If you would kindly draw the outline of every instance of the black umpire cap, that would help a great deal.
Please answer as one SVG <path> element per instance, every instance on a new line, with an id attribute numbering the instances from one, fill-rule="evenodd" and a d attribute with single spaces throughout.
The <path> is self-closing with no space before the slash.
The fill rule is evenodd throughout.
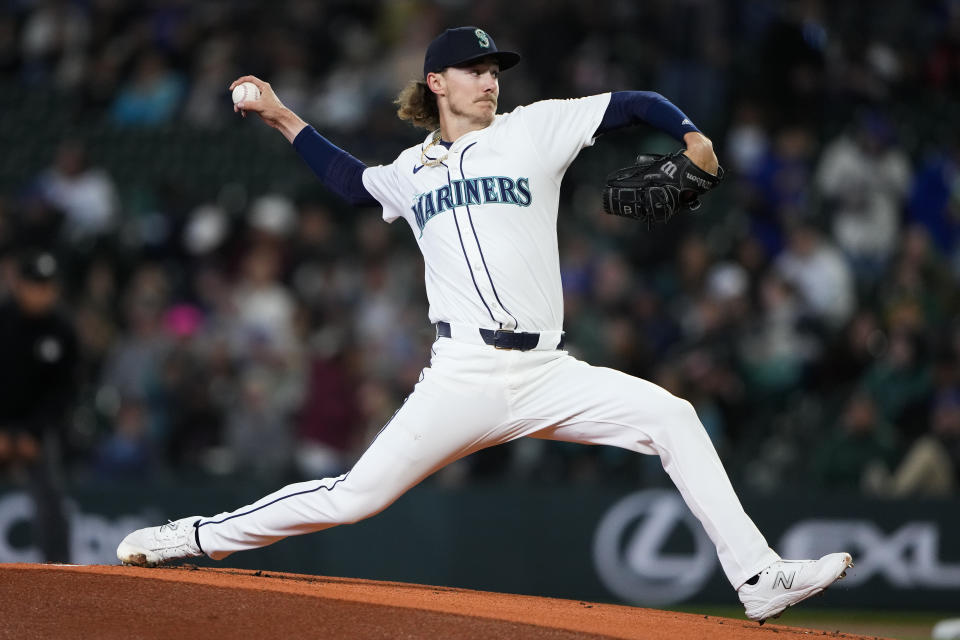
<path id="1" fill-rule="evenodd" d="M 498 50 L 492 37 L 483 30 L 473 26 L 466 26 L 448 29 L 432 41 L 426 51 L 424 63 L 424 77 L 431 72 L 437 73 L 448 67 L 466 65 L 490 57 L 496 59 L 502 71 L 519 63 L 520 55 L 514 52 Z"/>
<path id="2" fill-rule="evenodd" d="M 47 251 L 31 251 L 22 255 L 19 262 L 19 275 L 24 280 L 40 283 L 51 282 L 57 278 L 59 270 L 59 266 L 58 261 L 54 255 Z"/>

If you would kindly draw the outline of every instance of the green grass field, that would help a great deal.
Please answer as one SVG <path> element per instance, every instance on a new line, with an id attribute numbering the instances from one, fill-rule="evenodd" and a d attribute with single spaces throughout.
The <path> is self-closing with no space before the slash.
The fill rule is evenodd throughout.
<path id="1" fill-rule="evenodd" d="M 774 624 L 830 631 L 834 631 L 902 640 L 929 640 L 932 628 L 938 621 L 949 618 L 960 618 L 960 610 L 953 612 L 919 612 L 913 611 L 820 609 L 812 607 L 790 609 L 779 619 L 770 621 Z M 744 619 L 743 610 L 737 607 L 719 606 L 689 606 L 673 608 L 677 611 L 738 619 Z"/>

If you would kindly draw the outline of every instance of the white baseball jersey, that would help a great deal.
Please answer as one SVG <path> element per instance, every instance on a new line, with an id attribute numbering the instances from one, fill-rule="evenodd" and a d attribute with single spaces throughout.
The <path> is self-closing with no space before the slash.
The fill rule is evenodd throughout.
<path id="1" fill-rule="evenodd" d="M 609 93 L 578 99 L 541 101 L 497 116 L 489 127 L 463 135 L 452 144 L 443 163 L 434 167 L 422 165 L 422 152 L 432 139 L 432 133 L 423 143 L 404 150 L 392 164 L 367 168 L 363 174 L 364 187 L 383 205 L 383 218 L 389 222 L 404 217 L 413 231 L 425 260 L 425 276 L 430 321 L 530 332 L 560 331 L 563 323 L 563 304 L 556 230 L 560 185 L 563 175 L 580 150 L 591 145 L 610 99 Z M 444 148 L 437 145 L 428 153 L 443 156 Z"/>

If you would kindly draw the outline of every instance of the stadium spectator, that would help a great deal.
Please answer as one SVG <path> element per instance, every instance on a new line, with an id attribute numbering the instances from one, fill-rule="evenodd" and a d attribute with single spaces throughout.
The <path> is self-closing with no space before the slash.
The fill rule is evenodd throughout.
<path id="1" fill-rule="evenodd" d="M 906 452 L 901 462 L 890 473 L 885 465 L 875 468 L 867 488 L 868 492 L 894 498 L 903 498 L 908 496 L 945 497 L 955 495 L 960 484 L 960 390 L 954 388 L 941 391 L 933 400 L 929 432 L 916 440 Z"/>
<path id="2" fill-rule="evenodd" d="M 77 140 L 66 140 L 59 147 L 53 164 L 38 177 L 38 188 L 41 196 L 65 215 L 65 232 L 68 242 L 84 241 L 108 234 L 114 230 L 119 208 L 119 197 L 111 176 L 103 169 L 92 167 L 88 164 L 87 153 L 84 144 Z"/>
<path id="3" fill-rule="evenodd" d="M 857 280 L 872 284 L 883 271 L 896 249 L 902 206 L 910 181 L 910 166 L 906 153 L 898 146 L 893 125 L 885 114 L 875 111 L 862 114 L 851 133 L 843 134 L 828 144 L 821 155 L 815 177 L 817 187 L 826 204 L 827 218 L 832 221 L 833 236 L 850 261 Z"/>
<path id="4" fill-rule="evenodd" d="M 133 76 L 120 88 L 110 108 L 112 122 L 122 126 L 151 127 L 169 123 L 180 108 L 184 92 L 184 81 L 178 74 L 170 69 L 164 56 L 158 51 L 148 49 L 139 55 Z"/>
<path id="5" fill-rule="evenodd" d="M 830 433 L 816 451 L 813 464 L 815 475 L 821 487 L 830 490 L 860 491 L 869 468 L 875 464 L 891 465 L 896 456 L 896 437 L 893 425 L 882 418 L 870 394 L 858 391 L 849 398 L 836 429 Z"/>
<path id="6" fill-rule="evenodd" d="M 817 346 L 802 330 L 803 308 L 794 288 L 776 273 L 769 273 L 761 283 L 760 294 L 762 309 L 751 330 L 742 339 L 739 350 L 740 359 L 743 364 L 746 378 L 754 394 L 760 396 L 785 392 L 796 387 L 802 380 L 805 365 L 816 354 Z"/>
<path id="7" fill-rule="evenodd" d="M 950 144 L 938 145 L 930 150 L 926 151 L 913 176 L 907 207 L 909 219 L 927 229 L 931 238 L 940 252 L 953 262 L 955 274 L 960 275 L 960 254 L 957 250 L 960 237 L 960 145 L 956 139 Z"/>
<path id="8" fill-rule="evenodd" d="M 774 267 L 783 279 L 797 290 L 805 313 L 831 330 L 836 330 L 847 322 L 855 310 L 856 300 L 852 273 L 849 265 L 830 240 L 822 235 L 811 223 L 797 222 L 790 231 L 788 247 L 775 261 Z"/>
<path id="9" fill-rule="evenodd" d="M 883 357 L 875 361 L 862 378 L 862 385 L 876 405 L 880 419 L 896 424 L 900 422 L 905 412 L 915 408 L 917 404 L 925 402 L 932 387 L 932 367 L 926 355 L 924 336 L 907 330 L 899 330 L 890 335 L 889 344 Z"/>
<path id="10" fill-rule="evenodd" d="M 78 5 L 62 0 L 48 0 L 37 2 L 23 25 L 21 35 L 21 46 L 24 78 L 29 82 L 51 81 L 61 87 L 72 87 L 79 83 L 85 72 L 85 52 L 92 35 L 91 25 L 88 14 Z"/>

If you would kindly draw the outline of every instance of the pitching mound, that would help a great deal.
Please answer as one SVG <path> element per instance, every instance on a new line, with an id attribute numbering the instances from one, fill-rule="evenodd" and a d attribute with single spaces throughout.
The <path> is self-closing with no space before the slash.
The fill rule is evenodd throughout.
<path id="1" fill-rule="evenodd" d="M 691 638 L 777 638 L 783 640 L 814 635 L 853 639 L 858 636 L 767 625 L 762 627 L 747 621 L 675 613 L 621 606 L 397 583 L 192 567 L 154 569 L 114 566 L 77 566 L 10 564 L 0 566 L 0 637 L 21 639 L 74 637 L 119 638 L 168 638 L 176 637 L 243 638 L 315 637 L 368 639 L 427 638 L 485 638 L 521 639 L 626 638 L 642 639 Z"/>

